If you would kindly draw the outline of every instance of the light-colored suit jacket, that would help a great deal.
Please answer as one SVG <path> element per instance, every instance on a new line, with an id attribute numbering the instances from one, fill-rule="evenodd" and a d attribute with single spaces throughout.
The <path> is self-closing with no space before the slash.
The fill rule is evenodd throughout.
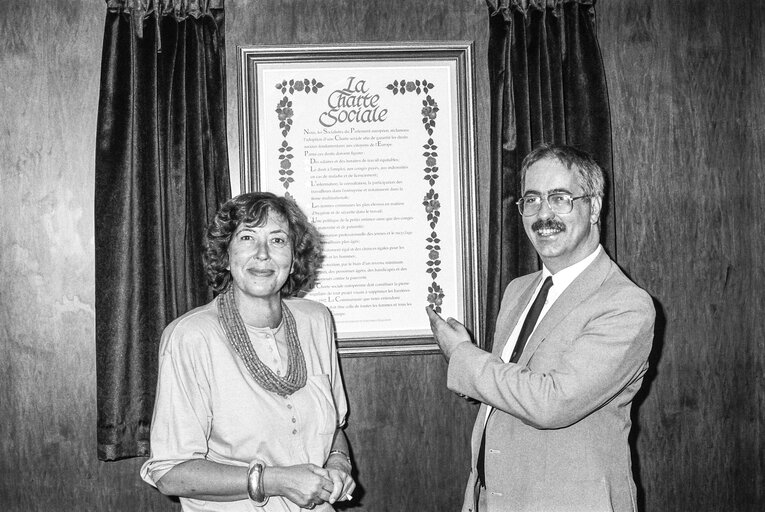
<path id="1" fill-rule="evenodd" d="M 655 311 L 650 296 L 629 280 L 603 250 L 600 255 L 573 281 L 542 318 L 528 341 L 517 364 L 504 363 L 499 356 L 541 278 L 541 271 L 513 280 L 506 289 L 497 321 L 493 354 L 466 343 L 459 346 L 450 358 L 447 384 L 450 390 L 482 401 L 472 435 L 472 464 L 462 511 L 473 511 L 476 461 L 483 432 L 487 403 L 497 408 L 486 425 L 485 461 L 487 509 L 479 512 L 512 511 L 533 512 L 619 512 L 636 510 L 636 489 L 632 475 L 629 441 L 631 403 L 642 382 L 652 342 Z"/>

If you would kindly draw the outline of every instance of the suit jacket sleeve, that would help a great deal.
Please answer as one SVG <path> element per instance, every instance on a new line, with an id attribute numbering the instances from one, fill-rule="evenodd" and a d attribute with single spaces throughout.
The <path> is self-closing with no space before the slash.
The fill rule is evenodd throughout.
<path id="1" fill-rule="evenodd" d="M 645 373 L 653 335 L 654 309 L 649 295 L 622 276 L 614 282 L 605 281 L 566 314 L 558 324 L 546 332 L 546 336 L 526 364 L 505 363 L 497 354 L 488 353 L 468 343 L 461 344 L 452 355 L 449 363 L 447 386 L 453 391 L 467 395 L 508 413 L 537 428 L 549 429 L 566 427 L 580 420 L 606 404 Z"/>

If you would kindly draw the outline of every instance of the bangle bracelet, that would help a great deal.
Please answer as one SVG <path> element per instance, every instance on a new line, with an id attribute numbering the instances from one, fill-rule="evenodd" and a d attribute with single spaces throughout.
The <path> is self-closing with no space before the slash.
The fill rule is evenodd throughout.
<path id="1" fill-rule="evenodd" d="M 352 463 L 350 458 L 348 454 L 341 450 L 331 450 L 329 454 L 329 456 L 335 455 L 339 455 L 343 457 L 349 465 L 350 466 L 352 467 Z"/>
<path id="2" fill-rule="evenodd" d="M 263 488 L 263 480 L 264 464 L 258 461 L 254 461 L 249 464 L 247 478 L 247 490 L 249 498 L 259 506 L 263 506 L 268 500 Z"/>

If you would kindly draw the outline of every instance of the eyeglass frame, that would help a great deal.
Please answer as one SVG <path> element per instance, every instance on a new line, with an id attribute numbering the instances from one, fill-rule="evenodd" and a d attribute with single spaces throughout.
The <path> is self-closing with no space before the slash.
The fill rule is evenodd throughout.
<path id="1" fill-rule="evenodd" d="M 518 208 L 520 215 L 528 217 L 536 214 L 542 209 L 542 200 L 546 202 L 551 211 L 560 215 L 565 215 L 570 213 L 573 211 L 574 201 L 580 199 L 594 197 L 589 194 L 574 197 L 571 193 L 565 192 L 552 192 L 543 196 L 536 194 L 524 195 L 517 201 L 515 203 Z M 549 201 L 550 196 L 566 196 L 570 197 L 570 203 L 571 207 L 568 211 L 564 212 L 556 210 Z M 532 197 L 540 199 L 539 206 L 536 210 L 530 213 L 524 213 L 522 205 L 524 200 Z"/>

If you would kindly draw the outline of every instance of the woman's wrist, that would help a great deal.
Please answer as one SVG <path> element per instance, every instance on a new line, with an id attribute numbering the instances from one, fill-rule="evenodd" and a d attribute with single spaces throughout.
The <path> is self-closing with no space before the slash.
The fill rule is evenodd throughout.
<path id="1" fill-rule="evenodd" d="M 351 460 L 348 454 L 341 450 L 332 450 L 329 454 L 325 467 L 330 464 L 331 461 L 333 465 L 339 465 L 339 468 L 344 470 L 346 473 L 350 474 L 352 469 L 352 465 Z"/>

